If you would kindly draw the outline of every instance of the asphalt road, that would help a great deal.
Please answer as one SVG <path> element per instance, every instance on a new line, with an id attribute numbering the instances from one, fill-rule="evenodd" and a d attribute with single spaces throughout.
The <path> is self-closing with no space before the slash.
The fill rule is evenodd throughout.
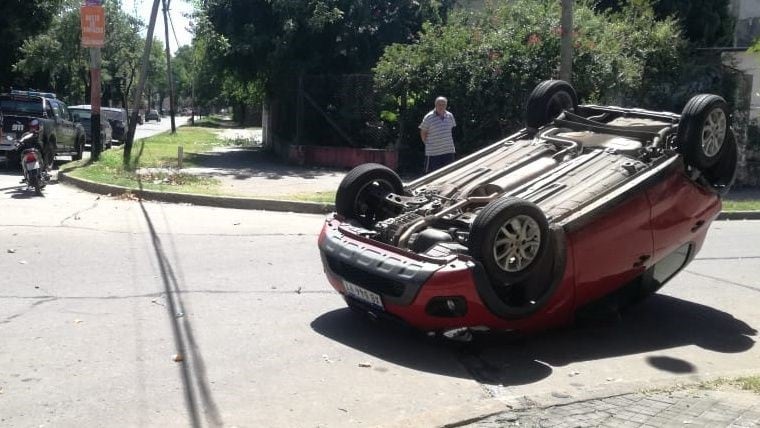
<path id="1" fill-rule="evenodd" d="M 514 402 L 551 403 L 657 386 L 751 373 L 757 370 L 760 352 L 755 345 L 760 318 L 756 303 L 760 294 L 760 221 L 715 222 L 697 260 L 653 298 L 618 319 L 574 327 L 519 340 L 492 340 L 467 348 L 442 345 L 367 322 L 348 311 L 324 279 L 316 245 L 322 216 L 149 203 L 101 197 L 53 182 L 39 198 L 22 189 L 14 172 L 0 170 L 0 426 L 214 426 L 287 427 L 434 426 L 501 409 Z"/>

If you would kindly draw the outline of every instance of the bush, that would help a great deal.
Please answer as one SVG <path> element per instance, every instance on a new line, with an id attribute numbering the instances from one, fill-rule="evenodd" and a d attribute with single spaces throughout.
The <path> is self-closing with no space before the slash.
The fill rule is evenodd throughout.
<path id="1" fill-rule="evenodd" d="M 523 107 L 530 91 L 542 80 L 558 77 L 560 44 L 560 2 L 553 0 L 514 0 L 491 5 L 479 12 L 461 11 L 452 15 L 447 26 L 424 25 L 418 44 L 388 46 L 375 68 L 375 84 L 385 101 L 383 119 L 398 119 L 398 128 L 405 130 L 401 136 L 402 159 L 416 160 L 423 155 L 417 127 L 424 114 L 431 109 L 436 95 L 449 97 L 449 108 L 456 117 L 458 125 L 455 135 L 459 153 L 467 153 L 507 135 L 523 126 Z M 685 44 L 673 20 L 656 21 L 649 5 L 629 6 L 614 14 L 595 12 L 588 2 L 578 1 L 575 7 L 575 44 L 572 82 L 583 102 L 618 103 L 635 103 L 642 106 L 659 108 L 673 104 L 664 94 L 670 94 L 677 81 L 682 57 L 679 53 Z"/>

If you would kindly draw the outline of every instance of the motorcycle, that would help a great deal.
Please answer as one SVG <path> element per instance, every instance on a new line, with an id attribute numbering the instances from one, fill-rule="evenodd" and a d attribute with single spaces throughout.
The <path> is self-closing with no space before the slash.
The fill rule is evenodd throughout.
<path id="1" fill-rule="evenodd" d="M 49 179 L 42 154 L 36 142 L 36 135 L 32 132 L 27 132 L 20 137 L 16 142 L 16 149 L 20 154 L 21 167 L 24 177 L 22 183 L 27 183 L 27 190 L 33 189 L 38 196 L 42 196 L 42 190 L 46 185 Z"/>

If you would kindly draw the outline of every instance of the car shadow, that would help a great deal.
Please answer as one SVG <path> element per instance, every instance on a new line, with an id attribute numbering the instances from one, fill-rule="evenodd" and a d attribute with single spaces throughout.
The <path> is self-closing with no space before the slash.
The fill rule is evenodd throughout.
<path id="1" fill-rule="evenodd" d="M 371 322 L 357 322 L 359 315 L 346 308 L 327 313 L 314 320 L 310 326 L 319 334 L 383 360 L 413 369 L 447 376 L 472 378 L 483 384 L 511 386 L 534 383 L 551 375 L 554 367 L 561 367 L 572 363 L 645 353 L 690 345 L 721 353 L 738 353 L 752 349 L 757 331 L 744 322 L 726 313 L 707 306 L 664 295 L 655 295 L 643 303 L 624 312 L 621 316 L 590 322 L 577 323 L 573 326 L 526 337 L 490 334 L 478 336 L 476 340 L 466 345 L 455 345 L 449 342 L 422 340 L 416 334 L 400 334 L 398 329 Z M 695 370 L 689 362 L 656 358 L 648 360 L 652 366 L 664 371 L 681 373 Z M 440 357 L 442 352 L 454 355 L 453 359 Z"/>

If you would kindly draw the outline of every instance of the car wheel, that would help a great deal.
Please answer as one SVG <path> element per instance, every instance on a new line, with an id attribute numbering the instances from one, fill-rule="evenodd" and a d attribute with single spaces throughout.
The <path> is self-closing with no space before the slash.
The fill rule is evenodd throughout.
<path id="1" fill-rule="evenodd" d="M 549 123 L 562 113 L 563 109 L 573 111 L 578 105 L 578 97 L 573 87 L 567 82 L 560 80 L 546 80 L 537 85 L 529 96 L 526 108 L 526 125 L 530 128 L 539 128 Z"/>
<path id="2" fill-rule="evenodd" d="M 376 221 L 389 217 L 382 209 L 382 202 L 389 193 L 403 193 L 403 184 L 397 173 L 384 165 L 369 163 L 357 166 L 346 174 L 338 187 L 335 204 L 337 213 L 345 217 L 356 219 L 368 226 Z"/>
<path id="3" fill-rule="evenodd" d="M 737 147 L 733 131 L 729 130 L 726 137 L 720 158 L 716 164 L 711 167 L 704 170 L 703 174 L 714 190 L 721 196 L 725 196 L 733 185 L 736 178 L 737 171 L 738 155 Z"/>
<path id="4" fill-rule="evenodd" d="M 679 124 L 679 149 L 688 164 L 700 169 L 708 168 L 716 164 L 721 156 L 730 127 L 730 120 L 727 103 L 722 97 L 710 94 L 702 94 L 691 98 L 687 103 L 682 112 Z"/>
<path id="5" fill-rule="evenodd" d="M 82 159 L 85 145 L 85 142 L 84 137 L 81 136 L 77 138 L 76 149 L 75 147 L 76 153 L 72 156 L 72 160 L 77 161 Z"/>
<path id="6" fill-rule="evenodd" d="M 469 253 L 483 264 L 487 274 L 495 285 L 508 285 L 518 282 L 530 275 L 547 253 L 547 246 L 549 230 L 547 220 L 540 208 L 531 202 L 516 198 L 505 198 L 492 201 L 479 212 L 472 224 L 468 241 Z"/>

